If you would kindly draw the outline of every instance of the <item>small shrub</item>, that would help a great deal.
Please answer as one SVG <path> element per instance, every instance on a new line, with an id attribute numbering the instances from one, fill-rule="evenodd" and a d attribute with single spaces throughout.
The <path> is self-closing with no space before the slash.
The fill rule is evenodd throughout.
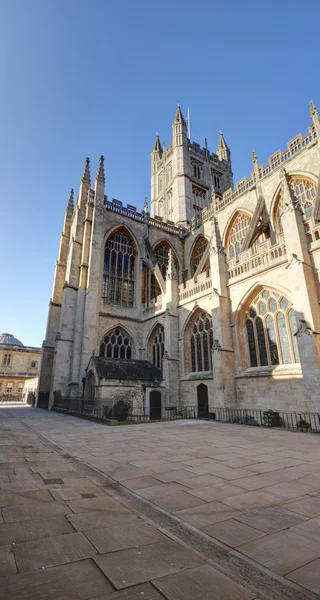
<path id="1" fill-rule="evenodd" d="M 118 400 L 114 406 L 113 408 L 113 412 L 114 418 L 118 420 L 119 421 L 125 421 L 131 408 L 131 403 L 127 401 L 122 400 Z"/>
<path id="2" fill-rule="evenodd" d="M 179 418 L 184 418 L 184 409 L 183 407 L 179 407 L 177 408 L 176 409 L 176 417 Z"/>
<path id="3" fill-rule="evenodd" d="M 278 411 L 268 410 L 269 411 L 264 411 L 263 416 L 264 424 L 269 427 L 282 427 L 283 425 L 283 420 Z"/>
<path id="4" fill-rule="evenodd" d="M 311 429 L 311 424 L 305 420 L 301 418 L 300 419 L 297 423 L 297 428 L 301 429 L 302 430 L 307 430 Z"/>

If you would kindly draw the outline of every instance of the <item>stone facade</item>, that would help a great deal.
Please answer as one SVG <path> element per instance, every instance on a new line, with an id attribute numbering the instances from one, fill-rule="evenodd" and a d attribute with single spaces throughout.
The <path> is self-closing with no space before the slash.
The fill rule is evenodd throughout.
<path id="1" fill-rule="evenodd" d="M 37 386 L 37 377 L 39 372 L 41 356 L 41 348 L 24 346 L 21 342 L 9 334 L 0 334 L 0 399 L 13 398 L 25 399 L 25 388 L 28 381 L 33 380 L 35 389 Z"/>
<path id="2" fill-rule="evenodd" d="M 166 150 L 157 135 L 151 155 L 151 207 L 146 200 L 142 211 L 105 196 L 104 160 L 102 156 L 93 190 L 90 181 L 89 158 L 86 162 L 75 207 L 72 190 L 65 216 L 42 356 L 39 391 L 50 396 L 50 407 L 53 401 L 53 392 L 59 390 L 62 396 L 81 396 L 84 392 L 88 365 L 92 355 L 118 359 L 147 360 L 162 370 L 161 390 L 163 406 L 193 406 L 207 401 L 213 407 L 268 408 L 284 410 L 319 411 L 320 312 L 319 307 L 320 231 L 320 122 L 315 106 L 311 102 L 311 123 L 305 137 L 299 134 L 289 142 L 287 150 L 274 152 L 266 166 L 260 165 L 254 152 L 251 178 L 239 181 L 234 189 L 230 151 L 221 132 L 216 155 L 188 140 L 186 123 L 179 106 L 174 119 L 172 142 Z M 105 400 L 113 399 L 110 384 Z"/>

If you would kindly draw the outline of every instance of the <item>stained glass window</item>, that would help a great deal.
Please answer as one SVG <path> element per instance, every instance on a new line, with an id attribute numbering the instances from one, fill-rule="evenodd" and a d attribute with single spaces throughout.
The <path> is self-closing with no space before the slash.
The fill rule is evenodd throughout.
<path id="1" fill-rule="evenodd" d="M 289 181 L 293 195 L 296 200 L 300 205 L 303 211 L 304 218 L 307 222 L 312 216 L 313 212 L 313 207 L 316 196 L 316 185 L 310 180 L 303 178 L 290 177 Z M 283 210 L 283 206 L 282 189 L 278 196 L 276 212 L 275 214 L 276 228 L 278 232 L 283 232 L 281 217 Z"/>
<path id="2" fill-rule="evenodd" d="M 243 213 L 238 213 L 233 222 L 230 229 L 227 239 L 226 245 L 228 256 L 229 258 L 238 257 L 241 248 L 241 244 L 245 237 L 247 232 L 250 221 L 251 220 L 249 216 Z"/>
<path id="3" fill-rule="evenodd" d="M 277 322 L 279 335 L 279 339 L 282 355 L 282 362 L 285 364 L 289 364 L 292 362 L 288 336 L 287 326 L 284 313 L 280 311 L 277 315 Z"/>
<path id="4" fill-rule="evenodd" d="M 104 337 L 103 341 L 100 346 L 99 356 L 104 357 L 111 358 L 132 359 L 132 343 L 128 335 L 120 328 L 116 328 L 110 332 Z"/>
<path id="5" fill-rule="evenodd" d="M 197 269 L 198 266 L 208 245 L 208 241 L 203 237 L 200 237 L 197 241 L 193 250 L 191 258 L 191 274 L 193 275 Z M 209 266 L 209 257 L 207 262 L 203 267 L 203 271 L 205 271 Z"/>
<path id="6" fill-rule="evenodd" d="M 159 266 L 164 280 L 166 279 L 167 268 L 168 266 L 170 245 L 164 242 L 157 246 L 153 251 L 157 260 Z M 161 294 L 161 289 L 157 280 L 154 274 L 151 274 L 150 295 L 151 299 L 155 298 Z M 176 257 L 174 253 L 173 254 L 174 261 L 177 272 L 178 272 L 178 262 Z"/>
<path id="7" fill-rule="evenodd" d="M 153 364 L 161 370 L 162 370 L 162 363 L 164 352 L 165 333 L 163 325 L 158 325 L 153 335 L 152 353 L 153 357 Z"/>
<path id="8" fill-rule="evenodd" d="M 264 366 L 268 365 L 268 361 L 267 354 L 265 337 L 263 323 L 262 319 L 259 316 L 256 321 L 256 326 L 258 342 L 258 347 L 260 358 L 260 363 L 263 367 Z"/>
<path id="9" fill-rule="evenodd" d="M 245 325 L 246 325 L 250 363 L 251 367 L 260 366 L 295 363 L 299 361 L 299 356 L 297 342 L 294 334 L 297 328 L 295 320 L 295 313 L 289 300 L 277 293 L 270 290 L 260 292 L 247 309 Z M 269 298 L 267 304 L 264 302 Z"/>
<path id="10" fill-rule="evenodd" d="M 200 312 L 194 322 L 191 330 L 190 339 L 191 361 L 191 368 L 192 372 L 212 371 L 212 359 L 211 354 L 213 342 L 212 319 L 206 312 Z"/>
<path id="11" fill-rule="evenodd" d="M 253 367 L 257 366 L 257 359 L 256 346 L 254 334 L 254 328 L 253 323 L 251 320 L 247 320 L 246 324 L 247 330 L 248 341 L 249 351 L 251 366 Z"/>
<path id="12" fill-rule="evenodd" d="M 134 298 L 134 264 L 135 260 L 134 253 L 134 247 L 125 229 L 123 228 L 114 233 L 106 242 L 104 260 L 104 271 L 102 285 L 102 297 L 104 302 L 107 303 L 129 306 L 133 306 Z"/>

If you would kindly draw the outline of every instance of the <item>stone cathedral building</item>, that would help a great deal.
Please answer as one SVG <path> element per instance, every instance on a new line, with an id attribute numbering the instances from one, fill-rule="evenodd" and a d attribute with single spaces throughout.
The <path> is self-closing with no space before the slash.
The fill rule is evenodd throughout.
<path id="1" fill-rule="evenodd" d="M 283 410 L 320 411 L 319 386 L 320 333 L 319 286 L 320 248 L 320 123 L 316 107 L 311 103 L 311 119 L 307 134 L 294 136 L 284 151 L 277 150 L 265 165 L 260 164 L 254 151 L 251 177 L 242 179 L 234 187 L 230 151 L 221 132 L 216 154 L 188 140 L 185 118 L 178 106 L 172 126 L 172 142 L 165 148 L 157 135 L 151 155 L 151 206 L 145 201 L 143 211 L 106 196 L 104 162 L 102 156 L 92 188 L 88 158 L 75 204 L 72 190 L 66 210 L 43 349 L 39 388 L 39 402 L 53 403 L 54 393 L 96 405 L 122 397 L 131 398 L 136 405 L 150 408 L 151 417 L 156 417 L 172 406 L 197 406 L 200 412 L 212 407 L 267 408 Z"/>

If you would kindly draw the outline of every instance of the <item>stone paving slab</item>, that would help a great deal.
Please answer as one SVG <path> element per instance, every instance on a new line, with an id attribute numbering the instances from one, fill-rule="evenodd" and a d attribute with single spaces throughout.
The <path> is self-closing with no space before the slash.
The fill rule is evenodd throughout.
<path id="1" fill-rule="evenodd" d="M 1 581 L 0 590 L 0 600 L 92 600 L 94 592 L 95 597 L 100 597 L 104 594 L 107 598 L 114 589 L 110 583 L 95 564 L 90 560 L 82 560 L 82 561 L 28 573 L 16 575 L 12 577 L 7 577 Z"/>
<path id="2" fill-rule="evenodd" d="M 15 545 L 13 551 L 19 572 L 24 573 L 67 563 L 74 562 L 92 557 L 96 554 L 96 550 L 82 533 L 71 533 L 73 534 L 62 535 L 45 539 L 23 543 Z"/>
<path id="3" fill-rule="evenodd" d="M 98 511 L 102 511 L 107 512 L 112 511 L 116 508 L 118 512 L 124 513 L 126 509 L 120 504 L 115 500 L 111 498 L 106 495 L 96 498 L 84 498 L 68 502 L 68 505 L 73 513 L 80 513 Z"/>
<path id="4" fill-rule="evenodd" d="M 8 506 L 3 508 L 2 511 L 4 522 L 7 523 L 18 521 L 30 520 L 34 519 L 34 516 L 41 517 L 61 516 L 71 514 L 70 508 L 62 502 L 44 502 L 40 504 L 32 504 L 13 506 L 12 507 Z"/>
<path id="5" fill-rule="evenodd" d="M 204 531 L 208 534 L 233 548 L 265 536 L 266 534 L 234 519 L 229 519 L 205 528 Z"/>
<path id="6" fill-rule="evenodd" d="M 80 513 L 69 516 L 68 518 L 70 522 L 77 531 L 82 531 L 92 529 L 108 527 L 129 524 L 138 520 L 138 517 L 126 508 L 122 507 L 115 509 L 110 509 L 105 511 L 87 512 Z"/>
<path id="7" fill-rule="evenodd" d="M 212 567 L 206 565 L 201 567 L 182 572 L 159 579 L 155 580 L 154 584 L 164 595 L 167 600 L 249 600 L 253 600 L 257 595 L 243 588 Z"/>
<path id="8" fill-rule="evenodd" d="M 85 535 L 100 554 L 103 554 L 145 545 L 152 544 L 158 541 L 167 541 L 166 536 L 148 524 L 139 522 L 125 525 L 99 529 L 83 530 Z"/>
<path id="9" fill-rule="evenodd" d="M 129 588 L 122 591 L 118 591 L 110 594 L 93 598 L 92 600 L 163 600 L 164 596 L 150 583 L 143 584 Z"/>
<path id="10" fill-rule="evenodd" d="M 296 525 L 304 522 L 307 518 L 292 512 L 288 511 L 280 507 L 273 507 L 261 508 L 260 510 L 248 512 L 243 514 L 238 513 L 236 517 L 238 521 L 245 523 L 257 529 L 266 533 L 271 534 L 284 529 L 292 528 Z"/>
<path id="11" fill-rule="evenodd" d="M 94 560 L 112 583 L 119 589 L 129 587 L 141 583 L 153 580 L 160 577 L 197 566 L 202 565 L 204 562 L 193 553 L 172 541 L 168 540 L 166 543 L 160 542 L 137 548 L 129 549 L 108 554 L 96 556 Z"/>
<path id="12" fill-rule="evenodd" d="M 320 589 L 320 558 L 314 561 L 287 575 L 288 579 L 308 589 L 309 590 L 318 594 Z"/>
<path id="13" fill-rule="evenodd" d="M 10 545 L 0 547 L 0 578 L 5 578 L 9 575 L 11 575 L 17 572 L 17 568 L 12 550 L 11 545 Z M 1 589 L 1 582 L 0 587 Z M 1 598 L 1 591 L 0 596 Z"/>
<path id="14" fill-rule="evenodd" d="M 281 575 L 285 575 L 315 559 L 320 557 L 320 544 L 303 536 L 298 535 L 290 531 L 281 531 L 276 533 L 246 544 L 240 547 L 241 552 L 270 569 Z"/>
<path id="15" fill-rule="evenodd" d="M 75 532 L 72 527 L 65 517 L 53 517 L 55 518 L 38 519 L 16 522 L 7 523 L 0 525 L 0 546 L 15 543 L 15 544 L 44 538 L 48 538 L 62 534 Z"/>

